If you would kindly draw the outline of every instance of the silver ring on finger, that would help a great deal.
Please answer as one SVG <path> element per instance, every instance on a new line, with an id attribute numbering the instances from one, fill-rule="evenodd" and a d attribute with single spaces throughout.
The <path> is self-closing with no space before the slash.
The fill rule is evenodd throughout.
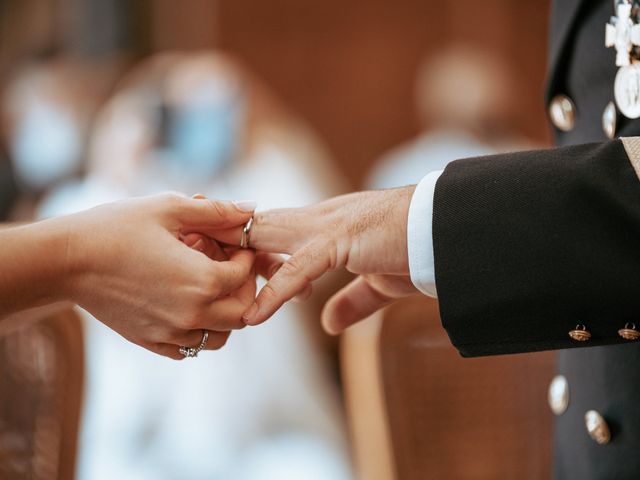
<path id="1" fill-rule="evenodd" d="M 203 334 L 202 339 L 199 345 L 195 347 L 191 347 L 181 346 L 179 348 L 179 353 L 182 354 L 186 358 L 194 358 L 198 356 L 198 353 L 204 349 L 208 340 L 209 334 L 208 330 L 202 330 Z"/>
<path id="2" fill-rule="evenodd" d="M 245 249 L 249 248 L 249 244 L 252 225 L 253 223 L 254 217 L 252 216 L 247 222 L 244 226 L 242 232 L 240 244 L 241 249 Z"/>

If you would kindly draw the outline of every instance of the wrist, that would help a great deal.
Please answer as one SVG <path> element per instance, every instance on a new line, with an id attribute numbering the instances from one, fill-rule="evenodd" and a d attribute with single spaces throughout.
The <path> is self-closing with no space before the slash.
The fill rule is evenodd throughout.
<path id="1" fill-rule="evenodd" d="M 51 293 L 56 301 L 61 300 L 72 301 L 80 304 L 79 293 L 82 278 L 88 273 L 89 262 L 86 261 L 84 252 L 86 245 L 78 240 L 79 226 L 76 221 L 76 215 L 72 215 L 53 219 L 42 222 L 42 227 L 48 237 L 50 262 L 52 270 L 55 274 L 57 279 L 51 282 L 52 288 Z"/>
<path id="2" fill-rule="evenodd" d="M 51 219 L 24 226 L 25 234 L 21 236 L 24 240 L 23 246 L 31 259 L 29 269 L 24 265 L 26 278 L 30 278 L 29 285 L 31 292 L 30 306 L 39 306 L 70 299 L 70 293 L 67 288 L 70 276 L 67 261 L 68 252 L 67 233 L 64 222 L 57 219 Z"/>
<path id="3" fill-rule="evenodd" d="M 401 262 L 401 269 L 399 273 L 403 275 L 409 275 L 409 254 L 407 240 L 409 214 L 410 208 L 416 185 L 410 185 L 397 189 L 398 197 L 396 200 L 397 209 L 396 214 L 396 232 L 394 237 L 397 238 L 396 251 Z"/>

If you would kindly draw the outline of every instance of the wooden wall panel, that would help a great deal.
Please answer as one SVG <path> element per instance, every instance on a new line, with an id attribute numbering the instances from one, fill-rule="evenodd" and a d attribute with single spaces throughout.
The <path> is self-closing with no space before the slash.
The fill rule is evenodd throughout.
<path id="1" fill-rule="evenodd" d="M 448 41 L 461 40 L 492 49 L 508 62 L 519 97 L 512 119 L 517 129 L 536 142 L 548 142 L 542 95 L 546 55 L 546 30 L 549 1 L 518 2 L 498 0 L 444 2 L 440 0 L 372 0 L 368 2 L 331 0 L 272 0 L 261 2 L 246 0 L 221 0 L 218 7 L 217 26 L 217 44 L 227 50 L 236 53 L 266 81 L 284 101 L 305 117 L 326 140 L 338 163 L 354 186 L 359 186 L 367 169 L 382 152 L 416 133 L 418 126 L 413 100 L 413 84 L 417 67 L 424 56 L 435 52 Z"/>

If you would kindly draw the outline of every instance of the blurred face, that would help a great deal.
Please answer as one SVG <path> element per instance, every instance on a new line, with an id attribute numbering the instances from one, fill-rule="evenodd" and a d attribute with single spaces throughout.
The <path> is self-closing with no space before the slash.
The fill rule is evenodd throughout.
<path id="1" fill-rule="evenodd" d="M 168 160 L 190 175 L 202 178 L 210 178 L 230 164 L 238 150 L 238 143 L 242 114 L 242 108 L 241 99 L 234 97 L 230 97 L 220 102 L 213 102 L 191 103 L 184 105 L 180 105 L 168 110 L 166 122 L 166 147 L 169 153 Z"/>
<path id="2" fill-rule="evenodd" d="M 232 163 L 240 151 L 241 132 L 244 119 L 244 110 L 245 102 L 238 79 L 216 63 L 205 59 L 194 58 L 177 65 L 174 71 L 169 76 L 167 84 L 162 156 L 170 168 L 181 176 L 201 180 L 210 180 Z"/>

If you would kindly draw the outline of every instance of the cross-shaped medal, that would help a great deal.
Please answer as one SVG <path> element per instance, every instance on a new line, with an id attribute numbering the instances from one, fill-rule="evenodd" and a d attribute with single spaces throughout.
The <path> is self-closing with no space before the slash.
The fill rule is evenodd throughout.
<path id="1" fill-rule="evenodd" d="M 631 18 L 632 8 L 632 0 L 618 0 L 616 7 L 616 14 L 606 26 L 605 44 L 607 48 L 614 46 L 616 50 L 616 65 L 620 67 L 631 65 L 631 51 L 634 46 L 640 46 L 640 26 Z"/>

